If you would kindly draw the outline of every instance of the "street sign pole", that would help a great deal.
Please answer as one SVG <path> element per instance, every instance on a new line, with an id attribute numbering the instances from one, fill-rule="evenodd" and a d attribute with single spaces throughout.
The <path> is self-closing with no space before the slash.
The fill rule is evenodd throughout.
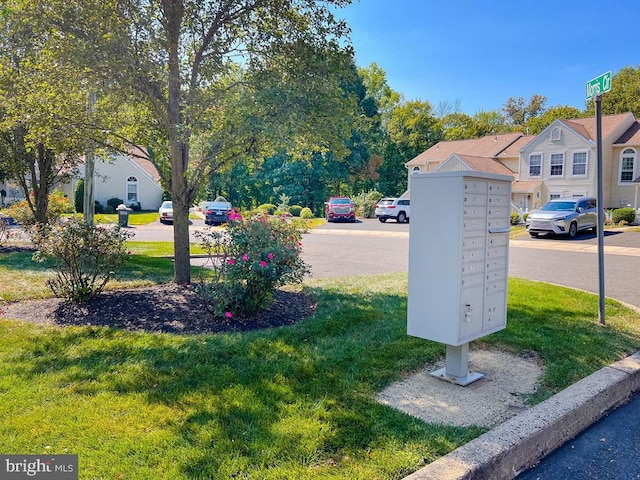
<path id="1" fill-rule="evenodd" d="M 598 257 L 599 291 L 599 321 L 601 325 L 605 325 L 605 293 L 604 270 L 604 234 L 603 175 L 602 144 L 602 93 L 595 96 L 597 151 L 597 208 L 598 212 L 597 219 L 598 225 L 597 229 Z"/>
<path id="2" fill-rule="evenodd" d="M 602 107 L 601 102 L 603 94 L 611 90 L 612 82 L 612 75 L 610 70 L 586 83 L 586 101 L 595 98 L 596 122 L 597 170 L 597 216 L 598 264 L 599 286 L 599 323 L 605 325 L 605 298 L 604 275 L 604 204 L 603 181 L 602 137 Z"/>

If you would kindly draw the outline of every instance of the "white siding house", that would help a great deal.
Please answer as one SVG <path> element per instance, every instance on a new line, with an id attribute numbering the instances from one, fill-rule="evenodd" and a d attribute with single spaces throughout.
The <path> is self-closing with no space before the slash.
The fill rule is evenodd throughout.
<path id="1" fill-rule="evenodd" d="M 106 207 L 108 199 L 115 198 L 121 199 L 129 206 L 135 202 L 139 203 L 142 210 L 157 210 L 162 202 L 163 189 L 160 183 L 160 177 L 156 168 L 150 161 L 122 154 L 118 154 L 108 159 L 96 159 L 95 165 L 94 188 L 94 199 Z M 84 164 L 81 164 L 72 182 L 63 186 L 63 191 L 72 199 L 79 179 L 84 178 Z"/>

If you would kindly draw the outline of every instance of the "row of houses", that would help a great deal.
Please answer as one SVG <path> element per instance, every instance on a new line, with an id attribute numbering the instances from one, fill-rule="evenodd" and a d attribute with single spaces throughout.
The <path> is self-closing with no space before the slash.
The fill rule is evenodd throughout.
<path id="1" fill-rule="evenodd" d="M 466 170 L 510 175 L 514 177 L 512 185 L 512 206 L 524 212 L 540 207 L 550 199 L 560 197 L 596 196 L 597 184 L 596 122 L 594 118 L 556 120 L 537 136 L 514 133 L 488 136 L 476 139 L 440 142 L 404 164 L 408 170 L 408 188 L 410 192 L 412 174 Z M 602 116 L 603 206 L 608 209 L 629 206 L 638 209 L 640 181 L 638 169 L 638 152 L 640 148 L 640 124 L 631 113 Z M 161 205 L 163 192 L 158 171 L 150 161 L 141 158 L 120 154 L 108 160 L 96 161 L 94 185 L 94 198 L 105 206 L 109 198 L 121 198 L 129 205 L 137 201 L 143 210 L 155 210 Z M 78 179 L 84 177 L 82 166 L 73 180 L 59 187 L 72 199 Z M 13 195 L 22 195 L 15 186 L 6 181 L 3 188 L 11 201 Z"/>
<path id="2" fill-rule="evenodd" d="M 524 212 L 540 207 L 550 199 L 564 197 L 597 196 L 597 165 L 596 122 L 595 117 L 569 120 L 556 120 L 536 136 L 514 133 L 488 136 L 476 139 L 440 142 L 407 162 L 409 192 L 411 187 L 411 176 L 415 174 L 464 170 L 494 173 L 513 176 L 512 189 L 512 206 Z M 638 151 L 640 147 L 640 124 L 631 113 L 602 116 L 603 206 L 608 209 L 630 206 L 638 209 L 640 201 L 638 193 L 640 182 L 638 170 Z"/>

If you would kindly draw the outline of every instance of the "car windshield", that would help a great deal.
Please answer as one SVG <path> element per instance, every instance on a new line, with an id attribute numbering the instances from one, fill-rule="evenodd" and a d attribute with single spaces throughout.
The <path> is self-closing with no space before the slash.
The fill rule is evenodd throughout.
<path id="1" fill-rule="evenodd" d="M 548 211 L 575 211 L 576 201 L 563 201 L 561 202 L 550 202 L 543 206 L 541 210 Z"/>
<path id="2" fill-rule="evenodd" d="M 219 196 L 215 198 L 214 202 L 219 203 L 227 203 L 227 201 L 224 197 L 220 196 Z"/>
<path id="3" fill-rule="evenodd" d="M 172 208 L 172 202 L 170 201 L 164 201 L 161 207 L 164 208 Z"/>
<path id="4" fill-rule="evenodd" d="M 337 199 L 332 199 L 331 202 L 333 204 L 344 204 L 349 205 L 350 203 L 350 199 L 348 198 L 335 198 Z"/>
<path id="5" fill-rule="evenodd" d="M 394 201 L 394 199 L 383 199 L 378 203 L 381 205 L 392 205 Z"/>

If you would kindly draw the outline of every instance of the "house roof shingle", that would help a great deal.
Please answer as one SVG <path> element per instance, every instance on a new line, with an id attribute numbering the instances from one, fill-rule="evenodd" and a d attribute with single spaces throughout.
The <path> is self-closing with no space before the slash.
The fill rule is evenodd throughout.
<path id="1" fill-rule="evenodd" d="M 457 154 L 456 156 L 471 168 L 472 170 L 482 172 L 514 176 L 514 172 L 497 160 L 491 158 L 468 155 L 461 155 Z"/>
<path id="2" fill-rule="evenodd" d="M 585 118 L 566 120 L 559 120 L 580 135 L 590 140 L 595 141 L 596 139 L 596 121 L 595 117 L 588 117 L 590 118 Z M 611 115 L 606 115 L 602 116 L 602 138 L 605 139 L 617 129 L 624 120 L 628 119 L 631 113 L 627 112 L 627 113 Z"/>
<path id="3" fill-rule="evenodd" d="M 500 135 L 493 135 L 475 139 L 471 139 L 448 141 L 441 141 L 427 150 L 406 163 L 407 167 L 418 165 L 423 165 L 430 161 L 443 161 L 448 158 L 451 154 L 470 155 L 491 158 L 495 157 L 524 134 L 517 132 Z"/>
<path id="4" fill-rule="evenodd" d="M 512 193 L 532 193 L 543 183 L 539 180 L 527 180 L 523 181 L 517 180 L 512 183 Z"/>
<path id="5" fill-rule="evenodd" d="M 496 158 L 513 158 L 511 157 L 519 158 L 520 150 L 525 146 L 531 141 L 537 137 L 536 135 L 523 135 L 505 149 L 498 154 Z"/>
<path id="6" fill-rule="evenodd" d="M 625 144 L 634 145 L 640 144 L 640 122 L 636 121 L 619 139 L 614 142 L 615 145 Z"/>

